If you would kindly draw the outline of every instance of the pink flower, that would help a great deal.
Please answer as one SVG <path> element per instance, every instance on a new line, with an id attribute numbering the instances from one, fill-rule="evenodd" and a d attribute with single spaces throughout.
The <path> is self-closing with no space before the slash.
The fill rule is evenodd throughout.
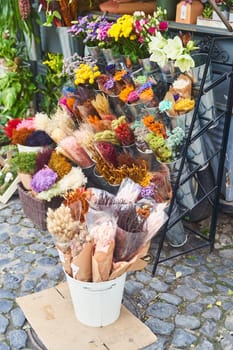
<path id="1" fill-rule="evenodd" d="M 162 31 L 164 31 L 168 29 L 168 22 L 164 21 L 163 21 L 161 22 L 160 22 L 159 26 L 159 30 Z"/>
<path id="2" fill-rule="evenodd" d="M 156 27 L 152 27 L 148 29 L 148 32 L 153 35 L 156 33 Z"/>
<path id="3" fill-rule="evenodd" d="M 34 117 L 32 117 L 24 119 L 16 126 L 16 130 L 19 130 L 25 128 L 31 130 L 35 130 L 35 128 Z"/>

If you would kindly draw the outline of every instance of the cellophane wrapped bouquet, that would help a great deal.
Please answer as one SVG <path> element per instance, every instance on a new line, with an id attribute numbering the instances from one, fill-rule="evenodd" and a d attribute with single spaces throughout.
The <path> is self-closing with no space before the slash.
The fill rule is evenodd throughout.
<path id="1" fill-rule="evenodd" d="M 48 209 L 47 224 L 49 232 L 53 235 L 60 257 L 65 272 L 75 279 L 88 282 L 99 282 L 113 279 L 128 271 L 144 269 L 147 264 L 143 259 L 147 254 L 150 245 L 150 241 L 153 237 L 167 220 L 167 216 L 164 210 L 166 206 L 166 202 L 162 203 L 158 203 L 149 195 L 142 197 L 142 188 L 127 177 L 122 183 L 117 194 L 113 195 L 103 190 L 92 188 L 87 189 L 83 187 L 72 191 L 67 191 L 66 199 L 60 207 L 56 210 Z"/>

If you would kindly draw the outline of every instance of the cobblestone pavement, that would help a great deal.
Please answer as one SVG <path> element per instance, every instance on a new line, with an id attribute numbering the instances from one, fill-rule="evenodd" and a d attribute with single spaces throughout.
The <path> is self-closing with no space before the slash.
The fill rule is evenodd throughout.
<path id="1" fill-rule="evenodd" d="M 232 217 L 220 213 L 218 229 L 214 253 L 210 253 L 206 248 L 191 254 L 172 259 L 158 265 L 155 277 L 151 276 L 152 260 L 144 272 L 128 273 L 124 295 L 124 304 L 157 335 L 159 341 L 143 350 L 173 350 L 177 349 L 216 350 L 233 350 L 233 254 Z M 8 204 L 0 206 L 0 346 L 0 350 L 18 349 L 31 350 L 42 349 L 31 328 L 15 301 L 16 297 L 29 294 L 54 286 L 64 279 L 63 271 L 52 238 L 48 232 L 42 232 L 35 228 L 29 220 L 25 218 L 18 198 L 14 197 Z M 163 254 L 171 254 L 174 248 L 165 247 Z M 153 242 L 150 252 L 152 257 L 157 243 Z M 206 230 L 207 222 L 202 222 L 202 229 Z"/>

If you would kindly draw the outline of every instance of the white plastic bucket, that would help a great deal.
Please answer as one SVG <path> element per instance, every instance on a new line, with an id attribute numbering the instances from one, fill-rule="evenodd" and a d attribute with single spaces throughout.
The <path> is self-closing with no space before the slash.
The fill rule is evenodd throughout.
<path id="1" fill-rule="evenodd" d="M 95 283 L 89 282 L 83 282 L 75 279 L 66 274 L 67 281 L 69 288 L 74 309 L 77 320 L 88 326 L 97 327 L 106 326 L 115 322 L 119 318 L 123 294 L 126 276 L 126 272 L 118 278 L 108 281 Z"/>

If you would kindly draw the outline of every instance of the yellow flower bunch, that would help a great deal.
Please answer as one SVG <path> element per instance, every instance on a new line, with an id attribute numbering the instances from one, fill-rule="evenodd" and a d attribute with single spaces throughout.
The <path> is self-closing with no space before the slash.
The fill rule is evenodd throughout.
<path id="1" fill-rule="evenodd" d="M 122 37 L 131 39 L 129 40 L 134 40 L 136 39 L 136 35 L 133 32 L 133 16 L 129 15 L 126 14 L 118 18 L 117 22 L 112 25 L 108 31 L 108 35 L 113 38 L 114 38 L 116 42 L 117 41 Z"/>
<path id="2" fill-rule="evenodd" d="M 81 64 L 80 64 L 79 68 L 76 69 L 75 74 L 75 79 L 74 83 L 77 85 L 84 84 L 88 83 L 92 85 L 95 83 L 96 78 L 100 76 L 101 72 L 99 70 L 98 66 L 94 65 L 95 66 L 90 66 L 87 64 L 83 63 Z"/>

